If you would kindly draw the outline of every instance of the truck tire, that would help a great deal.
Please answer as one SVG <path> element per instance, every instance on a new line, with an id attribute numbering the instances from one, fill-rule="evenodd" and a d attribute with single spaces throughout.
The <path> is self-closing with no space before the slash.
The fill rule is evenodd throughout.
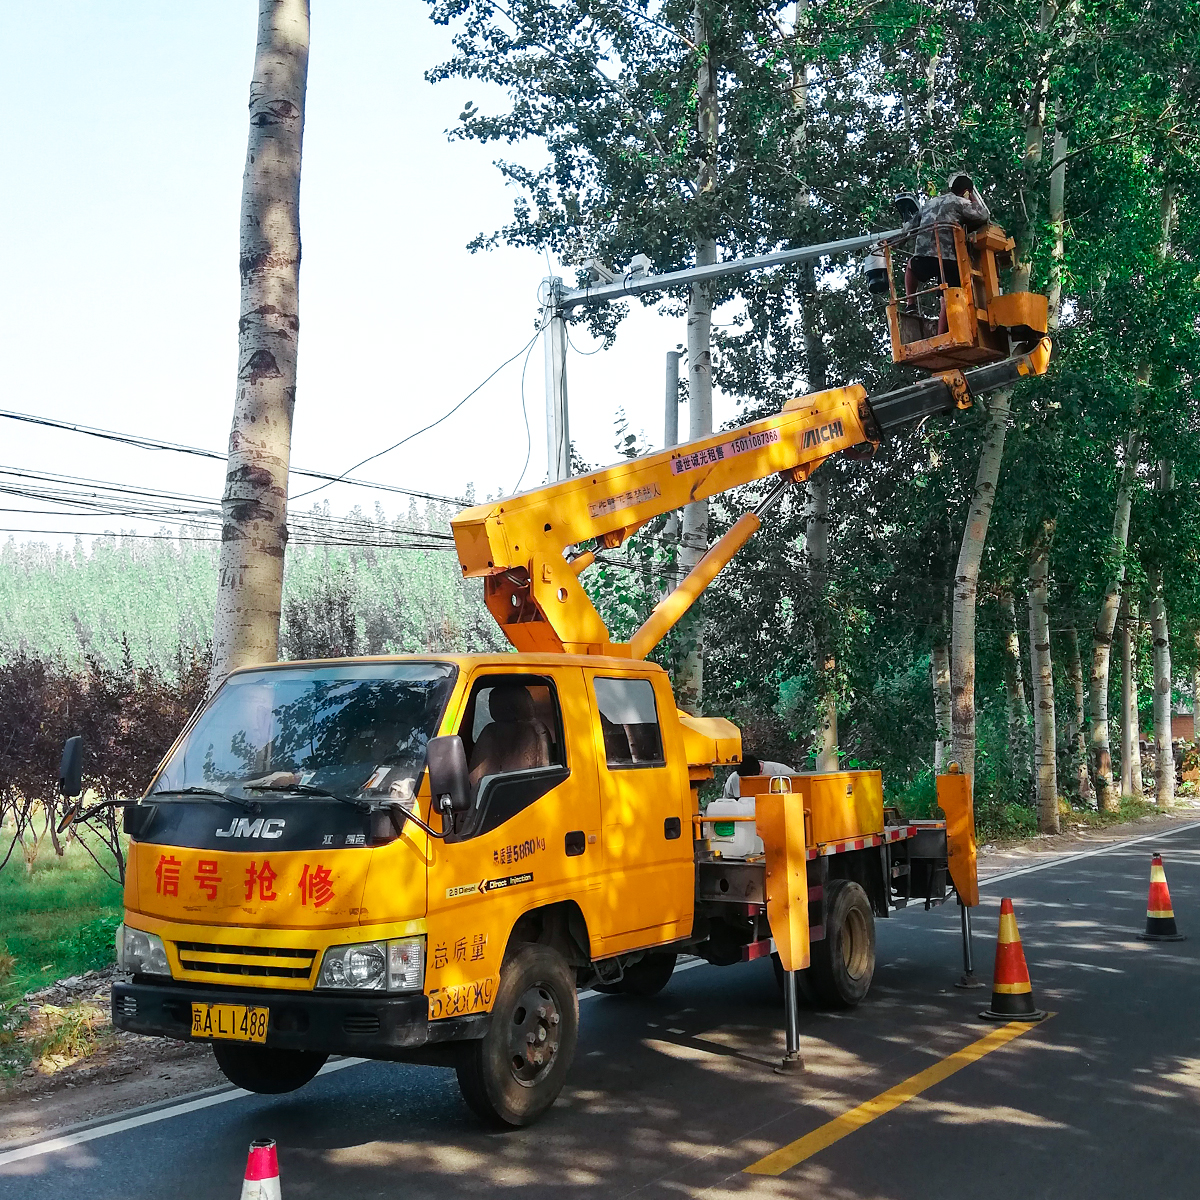
<path id="1" fill-rule="evenodd" d="M 594 991 L 611 995 L 619 994 L 645 998 L 652 997 L 663 990 L 671 978 L 676 965 L 677 954 L 673 952 L 653 952 L 647 954 L 625 970 L 623 977 L 617 984 L 594 984 Z"/>
<path id="2" fill-rule="evenodd" d="M 480 1119 L 496 1128 L 519 1128 L 533 1123 L 551 1106 L 561 1091 L 575 1051 L 578 1032 L 578 1003 L 574 974 L 558 950 L 539 944 L 525 944 L 505 959 L 488 1030 L 483 1038 L 463 1044 L 456 1069 L 460 1090 L 468 1105 Z"/>
<path id="3" fill-rule="evenodd" d="M 855 1007 L 866 997 L 872 980 L 875 963 L 875 938 L 874 917 L 868 897 L 860 885 L 849 880 L 835 879 L 825 884 L 826 938 L 812 944 L 808 984 L 818 1003 L 824 1007 L 845 1009 Z"/>
<path id="4" fill-rule="evenodd" d="M 329 1056 L 324 1053 L 276 1048 L 235 1042 L 215 1041 L 211 1046 L 219 1069 L 232 1084 L 251 1092 L 270 1095 L 288 1093 L 301 1087 L 314 1078 Z"/>

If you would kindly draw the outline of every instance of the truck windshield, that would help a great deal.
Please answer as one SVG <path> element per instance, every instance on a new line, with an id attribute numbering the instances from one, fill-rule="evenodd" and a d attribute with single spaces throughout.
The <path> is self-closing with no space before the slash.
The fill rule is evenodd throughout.
<path id="1" fill-rule="evenodd" d="M 407 662 L 264 669 L 232 675 L 206 708 L 153 783 L 150 794 L 178 793 L 190 788 L 249 789 L 259 798 L 275 791 L 321 789 L 343 796 L 363 794 L 406 800 L 415 795 L 429 739 L 435 735 L 458 670 L 451 663 Z"/>

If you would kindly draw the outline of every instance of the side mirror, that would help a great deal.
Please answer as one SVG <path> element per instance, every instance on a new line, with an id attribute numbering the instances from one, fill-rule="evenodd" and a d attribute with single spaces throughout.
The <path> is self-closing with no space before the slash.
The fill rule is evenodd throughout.
<path id="1" fill-rule="evenodd" d="M 60 764 L 58 789 L 60 795 L 67 798 L 80 796 L 82 789 L 82 736 L 74 736 L 66 739 Z"/>
<path id="2" fill-rule="evenodd" d="M 439 811 L 464 812 L 470 808 L 470 785 L 469 770 L 463 742 L 457 734 L 431 738 L 427 745 L 426 763 L 429 777 L 431 794 Z"/>

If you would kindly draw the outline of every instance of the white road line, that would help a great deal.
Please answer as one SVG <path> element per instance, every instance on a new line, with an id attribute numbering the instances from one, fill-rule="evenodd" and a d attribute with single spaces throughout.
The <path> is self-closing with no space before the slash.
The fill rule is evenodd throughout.
<path id="1" fill-rule="evenodd" d="M 176 1104 L 134 1116 L 122 1118 L 6 1151 L 0 1151 L 0 1166 L 59 1151 L 103 1137 L 190 1113 L 253 1094 L 242 1089 L 232 1088 L 225 1091 Z M 329 1074 L 366 1061 L 360 1058 L 345 1058 L 324 1064 L 318 1075 Z"/>
<path id="2" fill-rule="evenodd" d="M 0 1166 L 59 1151 L 94 1140 L 166 1120 L 253 1095 L 244 1089 L 231 1088 L 222 1092 L 175 1104 L 133 1116 L 121 1118 L 5 1151 L 0 1151 Z M 321 1068 L 319 1075 L 324 1075 L 369 1061 L 362 1058 L 345 1058 L 330 1062 Z M 682 962 L 675 968 L 675 973 L 706 965 L 705 960 L 697 958 Z M 602 994 L 590 989 L 579 993 L 580 1002 Z"/>
<path id="3" fill-rule="evenodd" d="M 1190 830 L 1200 828 L 1200 821 L 1198 821 L 1123 841 L 1116 842 L 1092 849 L 995 874 L 979 880 L 980 887 L 1053 867 L 1063 866 L 1084 859 L 1112 852 L 1148 841 L 1160 840 Z"/>

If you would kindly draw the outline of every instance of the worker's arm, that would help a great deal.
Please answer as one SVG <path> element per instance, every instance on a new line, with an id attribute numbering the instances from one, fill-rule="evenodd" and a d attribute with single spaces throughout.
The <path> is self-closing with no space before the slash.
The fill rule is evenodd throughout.
<path id="1" fill-rule="evenodd" d="M 973 190 L 964 197 L 956 197 L 958 210 L 963 226 L 971 230 L 979 228 L 989 223 L 991 219 L 990 210 L 978 192 Z"/>

